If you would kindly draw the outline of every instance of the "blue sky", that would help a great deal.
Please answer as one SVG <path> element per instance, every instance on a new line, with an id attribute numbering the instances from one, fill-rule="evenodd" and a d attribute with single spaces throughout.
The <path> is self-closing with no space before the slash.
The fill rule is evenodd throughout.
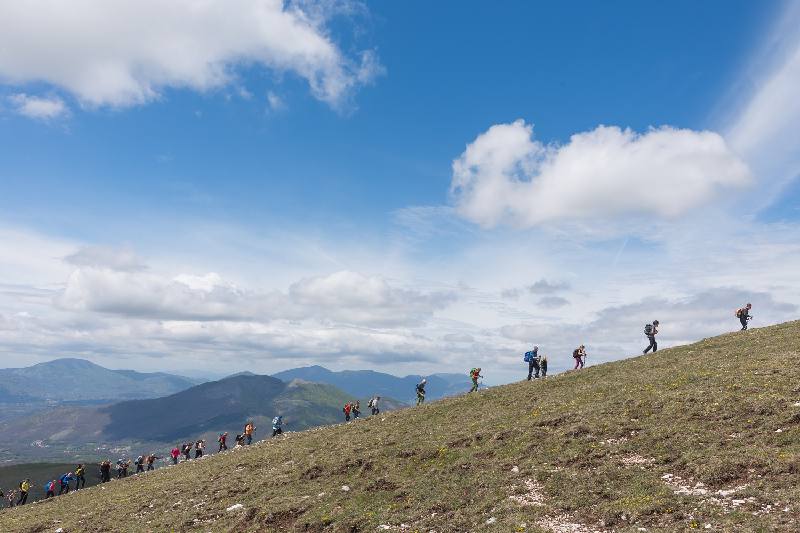
<path id="1" fill-rule="evenodd" d="M 5 288 L 0 304 L 0 348 L 10 366 L 61 356 L 83 356 L 113 367 L 181 369 L 189 356 L 198 372 L 222 373 L 228 369 L 270 371 L 307 363 L 407 372 L 461 369 L 464 355 L 495 369 L 498 381 L 515 377 L 518 351 L 539 342 L 558 359 L 583 340 L 602 361 L 636 353 L 642 320 L 689 305 L 704 316 L 721 306 L 723 316 L 747 298 L 764 302 L 763 323 L 791 318 L 798 210 L 797 107 L 785 93 L 798 82 L 798 9 L 780 2 L 572 3 L 399 3 L 236 1 L 235 5 L 219 2 L 188 21 L 185 0 L 165 8 L 157 2 L 111 2 L 112 9 L 89 0 L 48 11 L 35 3 L 0 9 L 0 237 Z M 724 316 L 664 325 L 664 344 L 686 342 L 733 327 Z"/>

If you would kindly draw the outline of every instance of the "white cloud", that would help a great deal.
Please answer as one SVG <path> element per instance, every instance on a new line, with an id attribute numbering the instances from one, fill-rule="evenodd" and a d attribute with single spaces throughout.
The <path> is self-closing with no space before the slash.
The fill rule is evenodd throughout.
<path id="1" fill-rule="evenodd" d="M 452 192 L 459 214 L 472 221 L 489 227 L 504 223 L 522 227 L 529 227 L 556 220 L 605 219 L 621 215 L 646 214 L 669 218 L 678 216 L 708 201 L 727 188 L 742 187 L 750 183 L 751 175 L 747 166 L 730 150 L 721 136 L 712 132 L 663 127 L 641 134 L 615 127 L 600 126 L 591 131 L 573 135 L 568 143 L 562 146 L 542 144 L 532 138 L 533 127 L 520 120 L 513 123 L 494 125 L 468 145 L 463 154 L 453 162 Z"/>
<path id="2" fill-rule="evenodd" d="M 748 197 L 748 203 L 759 209 L 775 199 L 780 190 L 790 181 L 800 176 L 800 153 L 798 140 L 800 136 L 800 99 L 797 95 L 800 85 L 800 4 L 787 2 L 783 12 L 766 40 L 767 46 L 752 60 L 757 66 L 750 69 L 762 71 L 753 76 L 745 75 L 746 83 L 755 88 L 741 107 L 736 109 L 735 117 L 726 133 L 726 138 L 734 149 L 743 156 L 758 173 L 760 184 L 757 197 Z"/>
<path id="3" fill-rule="evenodd" d="M 28 95 L 24 93 L 18 93 L 8 97 L 9 102 L 13 105 L 16 112 L 24 116 L 35 119 L 44 120 L 50 120 L 62 117 L 69 113 L 69 109 L 62 99 L 57 97 L 40 97 Z"/>
<path id="4" fill-rule="evenodd" d="M 278 95 L 272 91 L 269 91 L 267 95 L 267 99 L 269 107 L 272 111 L 277 111 L 285 109 L 286 105 L 282 98 Z"/>
<path id="5" fill-rule="evenodd" d="M 146 268 L 143 262 L 138 258 L 133 250 L 129 248 L 120 248 L 120 249 L 104 246 L 87 246 L 81 248 L 75 252 L 68 255 L 64 258 L 65 262 L 72 265 L 82 267 L 96 267 L 119 271 L 134 271 L 143 270 Z"/>
<path id="6" fill-rule="evenodd" d="M 303 10 L 303 4 L 273 0 L 176 0 L 165 2 L 154 0 L 76 0 L 69 2 L 53 0 L 31 0 L 24 2 L 0 2 L 0 81 L 11 84 L 45 82 L 67 90 L 88 106 L 126 106 L 144 103 L 159 97 L 164 88 L 188 88 L 202 91 L 223 86 L 235 80 L 237 68 L 252 65 L 292 72 L 305 79 L 315 97 L 336 106 L 341 104 L 355 88 L 368 82 L 381 71 L 373 52 L 347 57 L 332 40 L 326 29 L 326 17 L 332 14 L 325 9 Z"/>
<path id="7" fill-rule="evenodd" d="M 301 280 L 291 285 L 287 292 L 254 290 L 239 287 L 213 272 L 204 275 L 180 274 L 171 278 L 150 272 L 118 269 L 89 267 L 76 269 L 69 277 L 65 289 L 56 300 L 63 309 L 97 312 L 126 317 L 163 320 L 192 321 L 241 321 L 266 323 L 277 320 L 316 320 L 334 324 L 376 326 L 398 326 L 419 324 L 453 300 L 453 295 L 445 292 L 423 293 L 419 291 L 393 287 L 383 279 L 346 271 Z"/>

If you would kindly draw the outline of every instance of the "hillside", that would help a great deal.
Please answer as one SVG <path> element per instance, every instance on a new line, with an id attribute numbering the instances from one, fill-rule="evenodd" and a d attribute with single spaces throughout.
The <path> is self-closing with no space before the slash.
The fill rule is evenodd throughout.
<path id="1" fill-rule="evenodd" d="M 415 401 L 415 386 L 422 379 L 422 375 L 412 375 L 401 377 L 370 370 L 344 371 L 332 371 L 320 366 L 311 366 L 287 370 L 273 375 L 277 378 L 286 381 L 297 379 L 314 382 L 330 384 L 356 397 L 367 398 L 376 395 L 395 399 L 410 404 Z M 428 376 L 427 394 L 429 399 L 433 400 L 460 394 L 469 390 L 469 381 L 465 371 L 465 375 L 455 374 L 435 374 Z"/>
<path id="2" fill-rule="evenodd" d="M 800 342 L 800 321 L 713 338 L 651 355 L 600 365 L 538 381 L 517 383 L 353 423 L 292 434 L 245 449 L 184 464 L 45 503 L 0 513 L 0 531 L 49 531 L 61 526 L 67 531 L 134 531 L 499 531 L 548 531 L 582 533 L 592 531 L 797 531 L 800 526 Z"/>
<path id="3" fill-rule="evenodd" d="M 258 428 L 256 438 L 268 437 L 270 420 L 277 414 L 282 414 L 288 428 L 298 430 L 341 420 L 341 406 L 352 398 L 330 385 L 297 382 L 286 383 L 270 376 L 240 375 L 198 385 L 172 395 L 153 399 L 125 401 L 109 405 L 84 407 L 57 407 L 0 423 L 0 447 L 22 458 L 40 458 L 94 457 L 108 448 L 128 447 L 133 454 L 174 445 L 177 440 L 184 441 L 204 437 L 214 443 L 218 432 L 229 431 L 232 435 L 241 430 L 246 420 L 253 419 Z"/>
<path id="4" fill-rule="evenodd" d="M 198 383 L 196 380 L 166 373 L 142 373 L 129 370 L 111 370 L 82 359 L 62 358 L 28 367 L 0 369 L 0 402 L 20 402 L 41 400 L 58 402 L 65 401 L 116 400 L 158 397 L 184 390 Z"/>

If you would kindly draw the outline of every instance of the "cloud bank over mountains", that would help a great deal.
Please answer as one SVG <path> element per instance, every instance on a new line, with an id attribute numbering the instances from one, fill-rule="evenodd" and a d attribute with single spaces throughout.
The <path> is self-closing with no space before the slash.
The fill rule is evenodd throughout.
<path id="1" fill-rule="evenodd" d="M 374 51 L 369 49 L 350 54 L 344 52 L 331 37 L 327 26 L 331 17 L 348 12 L 348 2 L 330 2 L 318 5 L 280 0 L 176 1 L 77 0 L 69 2 L 49 0 L 33 0 L 26 2 L 2 2 L 0 11 L 0 82 L 20 86 L 27 84 L 45 83 L 69 93 L 84 107 L 126 107 L 158 100 L 168 88 L 207 91 L 235 83 L 238 69 L 255 66 L 278 72 L 293 73 L 306 81 L 314 97 L 335 107 L 342 105 L 357 88 L 370 82 L 383 69 Z M 21 113 L 38 118 L 64 114 L 64 100 L 20 94 L 18 108 Z"/>

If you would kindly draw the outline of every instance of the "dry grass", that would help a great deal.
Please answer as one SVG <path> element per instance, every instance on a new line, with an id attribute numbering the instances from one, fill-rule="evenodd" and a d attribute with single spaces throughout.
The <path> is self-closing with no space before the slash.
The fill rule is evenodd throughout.
<path id="1" fill-rule="evenodd" d="M 696 344 L 531 382 L 518 383 L 346 425 L 321 428 L 99 487 L 39 504 L 0 513 L 0 531 L 139 531 L 575 531 L 796 531 L 800 529 L 800 409 L 800 322 L 712 338 Z"/>

